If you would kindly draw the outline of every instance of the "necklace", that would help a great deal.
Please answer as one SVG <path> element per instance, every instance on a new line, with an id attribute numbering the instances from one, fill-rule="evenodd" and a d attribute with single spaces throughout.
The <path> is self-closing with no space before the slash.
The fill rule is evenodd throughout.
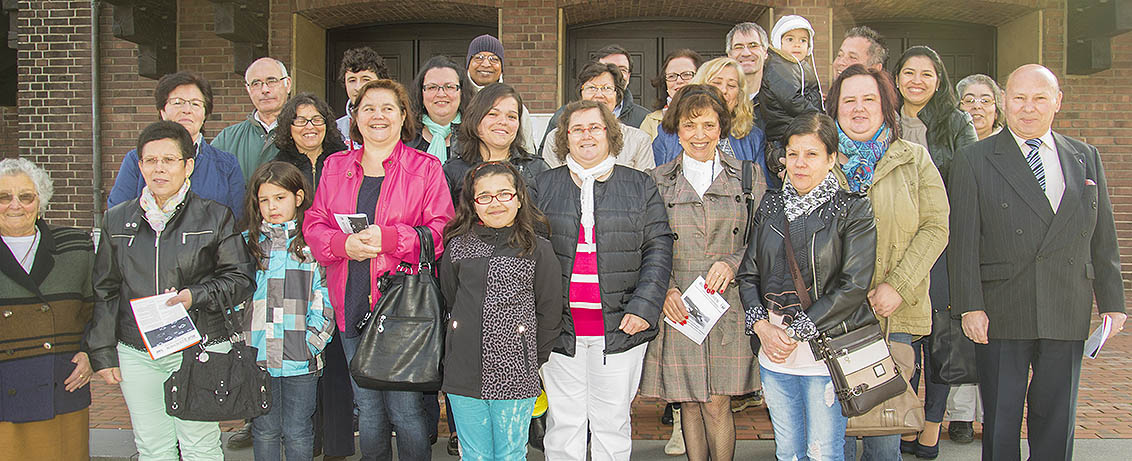
<path id="1" fill-rule="evenodd" d="M 39 232 L 37 230 L 29 247 L 24 256 L 20 258 L 20 265 L 26 267 L 26 263 L 28 259 L 32 254 L 32 251 L 36 248 L 36 244 L 38 240 L 39 236 Z"/>

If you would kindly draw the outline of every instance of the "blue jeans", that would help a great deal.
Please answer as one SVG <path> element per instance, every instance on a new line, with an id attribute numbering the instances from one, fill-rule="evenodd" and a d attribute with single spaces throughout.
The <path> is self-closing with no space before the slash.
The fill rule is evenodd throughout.
<path id="1" fill-rule="evenodd" d="M 272 401 L 272 406 L 269 412 L 252 420 L 253 451 L 256 460 L 282 460 L 282 450 L 286 450 L 287 461 L 311 460 L 313 455 L 314 434 L 312 417 L 317 403 L 317 385 L 319 372 L 304 375 L 270 378 Z"/>
<path id="2" fill-rule="evenodd" d="M 422 392 L 394 391 L 380 391 L 359 386 L 355 380 L 351 379 L 354 391 L 355 402 L 359 412 L 359 435 L 361 451 L 363 461 L 392 460 L 391 437 L 391 430 L 396 432 L 398 459 L 404 461 L 431 460 L 431 454 L 427 417 L 423 405 Z M 356 353 L 361 337 L 347 338 L 342 336 L 342 344 L 348 363 Z"/>
<path id="3" fill-rule="evenodd" d="M 775 372 L 760 366 L 760 375 L 766 402 L 774 431 L 776 458 L 781 461 L 786 460 L 842 461 L 844 453 L 843 447 L 847 418 L 842 415 L 830 376 L 811 376 L 793 375 Z"/>
<path id="4" fill-rule="evenodd" d="M 525 460 L 527 452 L 526 446 L 531 418 L 536 398 L 509 400 L 484 400 L 452 394 L 447 394 L 460 429 L 459 438 L 462 459 L 473 460 Z"/>
<path id="5" fill-rule="evenodd" d="M 900 433 L 891 435 L 862 437 L 862 452 L 861 461 L 900 461 L 902 457 L 900 450 Z M 856 460 L 857 449 L 855 437 L 847 437 L 845 443 L 845 459 L 852 461 Z M 915 336 L 905 333 L 891 333 L 889 337 L 890 342 L 897 342 L 911 345 Z"/>

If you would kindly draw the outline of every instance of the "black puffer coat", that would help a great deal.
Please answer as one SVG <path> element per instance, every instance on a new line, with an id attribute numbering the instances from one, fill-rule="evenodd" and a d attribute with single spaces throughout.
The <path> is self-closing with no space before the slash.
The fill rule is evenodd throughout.
<path id="1" fill-rule="evenodd" d="M 664 204 L 654 181 L 645 173 L 617 165 L 607 180 L 596 182 L 594 187 L 595 205 L 595 239 L 597 251 L 597 266 L 602 300 L 606 354 L 620 353 L 652 340 L 657 334 L 663 301 L 671 276 L 673 238 Z M 573 357 L 575 350 L 574 324 L 568 306 L 569 287 L 578 241 L 581 214 L 580 189 L 573 180 L 568 167 L 562 166 L 537 175 L 535 182 L 535 202 L 549 220 L 551 229 L 550 241 L 561 264 L 563 276 L 563 315 L 562 334 L 553 351 Z M 625 314 L 638 315 L 649 323 L 649 328 L 630 337 L 618 328 Z"/>
<path id="2" fill-rule="evenodd" d="M 823 110 L 821 89 L 813 67 L 808 59 L 798 63 L 783 56 L 781 51 L 771 48 L 768 52 L 764 66 L 762 83 L 758 96 L 766 126 L 765 131 L 767 143 L 784 142 L 782 138 L 790 122 L 797 116 L 805 112 Z"/>
<path id="3" fill-rule="evenodd" d="M 469 170 L 481 163 L 471 164 L 457 156 L 451 156 L 443 166 L 443 170 L 447 184 L 452 195 L 453 203 L 458 203 L 465 176 Z M 542 158 L 524 154 L 513 148 L 511 156 L 508 160 L 519 172 L 527 183 L 529 187 L 533 187 L 534 177 L 550 168 Z"/>
<path id="4" fill-rule="evenodd" d="M 119 366 L 115 346 L 120 341 L 136 349 L 145 350 L 129 300 L 161 294 L 168 289 L 189 289 L 192 295 L 192 304 L 188 311 L 199 332 L 206 337 L 206 345 L 228 340 L 221 311 L 237 305 L 251 296 L 255 289 L 255 264 L 229 210 L 216 202 L 198 197 L 190 191 L 168 221 L 159 238 L 148 223 L 137 199 L 121 203 L 105 213 L 94 265 L 94 314 L 86 339 L 90 349 L 90 360 L 94 370 Z"/>
<path id="5" fill-rule="evenodd" d="M 806 228 L 803 234 L 809 237 L 804 241 L 792 242 L 796 249 L 803 246 L 810 259 L 805 266 L 812 268 L 811 298 L 814 303 L 804 312 L 815 324 L 819 333 L 828 333 L 835 336 L 878 321 L 868 305 L 866 295 L 872 279 L 876 255 L 876 230 L 871 204 L 865 195 L 839 190 L 833 197 L 813 211 L 805 221 Z M 791 271 L 788 265 L 776 264 L 786 245 L 783 236 L 785 219 L 783 191 L 771 190 L 766 192 L 755 215 L 746 253 L 741 263 L 737 278 L 741 302 L 749 317 L 755 307 L 764 305 L 763 282 L 773 274 Z M 757 353 L 759 345 L 758 337 L 752 334 L 752 348 Z"/>

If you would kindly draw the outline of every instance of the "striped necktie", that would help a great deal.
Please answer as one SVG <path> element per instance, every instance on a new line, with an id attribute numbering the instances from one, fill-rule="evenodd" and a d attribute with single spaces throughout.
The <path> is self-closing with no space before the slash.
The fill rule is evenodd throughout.
<path id="1" fill-rule="evenodd" d="M 1034 174 L 1039 185 L 1044 192 L 1046 189 L 1046 181 L 1044 169 L 1039 153 L 1039 149 L 1042 143 L 1042 139 L 1030 139 L 1025 141 L 1025 144 L 1030 148 L 1030 152 L 1026 155 L 1027 162 Z"/>

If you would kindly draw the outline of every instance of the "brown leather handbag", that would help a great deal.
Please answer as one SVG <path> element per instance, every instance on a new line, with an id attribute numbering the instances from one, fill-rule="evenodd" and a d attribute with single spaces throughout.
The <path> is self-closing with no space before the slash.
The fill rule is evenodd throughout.
<path id="1" fill-rule="evenodd" d="M 890 342 L 887 325 L 882 339 L 879 326 L 875 324 L 846 333 L 833 338 L 823 335 L 810 342 L 816 358 L 824 358 L 844 415 L 849 417 L 846 436 L 872 436 L 911 433 L 922 431 L 925 420 L 923 405 L 904 377 L 914 370 L 914 354 L 910 345 Z M 789 220 L 786 220 L 784 236 L 788 263 L 803 311 L 813 303 L 801 277 L 790 239 Z M 881 350 L 880 344 L 887 344 L 886 350 Z"/>

